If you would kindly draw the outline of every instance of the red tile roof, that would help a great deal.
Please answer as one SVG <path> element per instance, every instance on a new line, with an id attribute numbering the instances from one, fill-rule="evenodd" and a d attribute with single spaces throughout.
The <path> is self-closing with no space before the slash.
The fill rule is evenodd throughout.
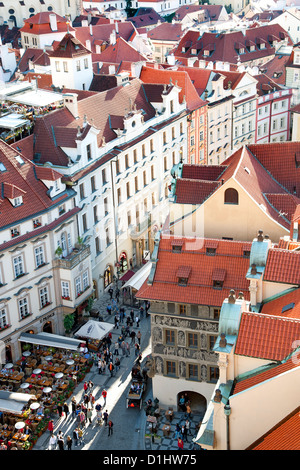
<path id="1" fill-rule="evenodd" d="M 49 57 L 58 58 L 72 58 L 91 54 L 91 52 L 76 38 L 71 34 L 67 33 L 55 48 L 53 51 L 48 51 Z"/>
<path id="2" fill-rule="evenodd" d="M 185 71 L 164 70 L 147 67 L 143 66 L 141 71 L 140 78 L 144 83 L 151 84 L 169 84 L 171 79 L 173 83 L 177 83 L 177 84 L 181 89 L 179 96 L 181 103 L 185 97 L 188 109 L 193 110 L 201 107 L 205 105 L 205 103 L 199 96 L 187 72 Z"/>
<path id="3" fill-rule="evenodd" d="M 290 318 L 300 318 L 300 287 L 292 291 L 287 293 L 285 292 L 271 299 L 264 302 L 261 308 L 261 313 L 282 316 Z"/>
<path id="4" fill-rule="evenodd" d="M 110 44 L 110 34 L 114 31 L 116 27 L 114 23 L 108 24 L 102 24 L 93 26 L 81 27 L 75 28 L 75 36 L 82 44 L 86 45 L 86 41 L 90 40 L 91 46 L 91 50 L 94 54 L 96 51 L 96 44 L 103 43 Z M 132 23 L 124 21 L 126 22 L 118 22 L 118 32 L 116 35 L 117 39 L 119 36 L 128 42 L 132 40 L 136 34 L 136 29 Z M 90 33 L 92 28 L 92 34 Z"/>
<path id="5" fill-rule="evenodd" d="M 142 61 L 147 61 L 147 57 L 140 53 L 132 46 L 122 38 L 117 38 L 116 43 L 107 47 L 104 51 L 99 54 L 100 61 L 105 62 L 119 63 L 124 60 L 125 61 L 137 62 Z"/>
<path id="6" fill-rule="evenodd" d="M 269 315 L 251 312 L 243 312 L 241 316 L 240 325 L 235 350 L 235 354 L 245 356 L 269 360 L 280 361 L 286 358 L 294 349 L 293 343 L 300 338 L 300 319 L 291 319 L 286 317 Z"/>
<path id="7" fill-rule="evenodd" d="M 300 450 L 300 408 L 297 408 L 294 412 L 289 415 L 283 420 L 274 428 L 261 439 L 259 443 L 255 443 L 249 450 L 270 450 L 274 451 L 279 450 Z"/>
<path id="8" fill-rule="evenodd" d="M 268 40 L 269 35 L 272 34 L 282 42 L 286 37 L 289 45 L 293 45 L 291 39 L 285 30 L 279 25 L 266 25 L 247 29 L 245 35 L 240 31 L 221 33 L 216 33 L 204 32 L 201 37 L 198 31 L 189 30 L 183 37 L 174 51 L 174 55 L 178 59 L 190 57 L 212 61 L 214 62 L 219 61 L 233 63 L 237 63 L 239 59 L 242 63 L 266 57 L 275 55 L 275 48 Z M 240 43 L 244 46 L 245 53 L 239 54 L 235 46 Z M 248 40 L 255 44 L 255 50 L 251 51 L 247 47 Z M 264 43 L 266 48 L 262 49 L 259 48 L 259 43 Z M 209 50 L 210 52 L 209 57 L 205 56 L 203 52 Z M 193 49 L 197 50 L 197 54 L 192 53 Z"/>
<path id="9" fill-rule="evenodd" d="M 275 248 L 273 249 L 269 249 L 264 274 L 264 280 L 266 281 L 290 284 L 296 285 L 300 285 L 300 251 L 294 251 Z"/>
<path id="10" fill-rule="evenodd" d="M 19 28 L 21 32 L 33 34 L 37 35 L 42 34 L 53 34 L 57 33 L 70 31 L 74 31 L 74 28 L 69 24 L 67 24 L 68 20 L 64 17 L 60 16 L 53 12 L 40 12 L 24 20 L 24 24 L 22 28 Z M 49 18 L 51 14 L 55 14 L 56 18 L 57 26 L 57 30 L 53 31 L 50 26 L 50 18 Z"/>
<path id="11" fill-rule="evenodd" d="M 245 278 L 249 265 L 249 259 L 243 257 L 245 242 L 194 238 L 180 238 L 163 234 L 160 241 L 153 285 L 145 282 L 137 294 L 137 298 L 143 299 L 192 304 L 207 305 L 220 307 L 224 299 L 228 296 L 230 289 L 243 292 L 246 300 L 249 300 L 249 281 Z M 183 266 L 189 267 L 190 271 L 187 286 L 178 286 L 178 269 Z M 206 242 L 213 242 L 217 246 L 215 256 L 206 255 Z M 213 278 L 216 274 L 224 279 L 223 289 L 217 289 L 213 287 Z M 173 240 L 183 242 L 181 253 L 176 253 L 172 251 Z M 246 243 L 250 251 L 251 244 Z"/>
<path id="12" fill-rule="evenodd" d="M 12 147 L 0 140 L 0 161 L 6 170 L 0 172 L 0 207 L 1 217 L 0 222 L 2 228 L 21 220 L 46 210 L 70 197 L 65 191 L 58 199 L 52 200 L 47 193 L 48 189 L 35 173 L 36 166 L 23 155 L 18 152 Z M 22 194 L 22 199 L 23 203 L 19 206 L 13 207 L 8 198 L 13 198 Z M 16 159 L 16 156 L 22 157 L 23 163 L 19 163 Z"/>
<path id="13" fill-rule="evenodd" d="M 220 186 L 221 182 L 195 180 L 193 179 L 181 179 L 181 178 L 177 180 L 176 187 L 176 198 L 175 202 L 179 204 L 201 204 Z"/>
<path id="14" fill-rule="evenodd" d="M 272 174 L 272 176 L 292 194 L 294 194 L 300 197 L 300 165 L 296 163 L 296 155 L 300 153 L 300 142 L 279 142 L 281 143 L 259 144 L 248 145 L 248 148 L 268 171 Z"/>
<path id="15" fill-rule="evenodd" d="M 241 392 L 261 383 L 293 369 L 299 366 L 299 361 L 295 361 L 295 358 L 291 358 L 284 362 L 277 365 L 272 365 L 268 369 L 261 372 L 256 373 L 246 378 L 237 381 L 235 385 L 232 393 L 233 395 Z"/>
<path id="16" fill-rule="evenodd" d="M 180 23 L 171 23 L 165 22 L 152 29 L 148 31 L 147 35 L 150 40 L 159 41 L 172 41 L 177 43 L 180 39 L 183 36 L 184 32 Z"/>

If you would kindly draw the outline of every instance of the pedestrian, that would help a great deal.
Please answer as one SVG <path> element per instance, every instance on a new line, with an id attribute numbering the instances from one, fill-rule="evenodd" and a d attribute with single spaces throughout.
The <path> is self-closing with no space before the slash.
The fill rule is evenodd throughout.
<path id="1" fill-rule="evenodd" d="M 113 377 L 114 371 L 114 367 L 113 362 L 110 362 L 109 365 L 109 369 L 111 376 L 112 377 Z"/>
<path id="2" fill-rule="evenodd" d="M 72 450 L 72 442 L 73 442 L 71 437 L 68 435 L 67 438 L 66 442 L 67 448 L 67 450 Z"/>
<path id="3" fill-rule="evenodd" d="M 73 431 L 73 438 L 75 443 L 75 447 L 79 446 L 78 445 L 78 428 L 75 428 Z"/>
<path id="4" fill-rule="evenodd" d="M 140 308 L 140 318 L 143 318 L 144 314 L 144 309 L 142 305 Z"/>
<path id="5" fill-rule="evenodd" d="M 64 437 L 62 431 L 59 431 L 57 437 L 57 441 L 59 449 L 60 450 L 64 450 Z"/>
<path id="6" fill-rule="evenodd" d="M 71 402 L 72 418 L 75 418 L 76 416 L 76 408 L 77 404 L 76 399 L 75 397 L 72 397 Z"/>
<path id="7" fill-rule="evenodd" d="M 137 336 L 137 339 L 140 346 L 141 343 L 141 331 L 139 330 L 136 336 Z"/>
<path id="8" fill-rule="evenodd" d="M 58 412 L 59 418 L 61 418 L 63 413 L 63 407 L 61 403 L 60 402 L 57 406 L 57 410 Z"/>
<path id="9" fill-rule="evenodd" d="M 135 310 L 131 309 L 130 314 L 131 321 L 133 324 L 134 318 L 134 311 Z"/>
<path id="10" fill-rule="evenodd" d="M 84 392 L 85 394 L 87 392 L 88 388 L 88 383 L 89 382 L 85 381 L 83 386 Z"/>
<path id="11" fill-rule="evenodd" d="M 57 437 L 52 433 L 50 437 L 49 443 L 50 449 L 50 450 L 54 450 L 56 449 L 57 441 Z"/>
<path id="12" fill-rule="evenodd" d="M 54 427 L 54 423 L 53 419 L 51 419 L 48 424 L 48 430 L 49 430 L 51 435 L 53 435 Z"/>
<path id="13" fill-rule="evenodd" d="M 107 408 L 103 414 L 103 419 L 105 423 L 105 426 L 107 426 L 108 417 L 108 413 Z"/>
<path id="14" fill-rule="evenodd" d="M 113 294 L 113 290 L 111 286 L 108 291 L 110 296 L 111 301 L 112 300 Z"/>
<path id="15" fill-rule="evenodd" d="M 102 420 L 102 405 L 101 407 L 100 403 L 97 403 L 95 407 L 97 419 L 98 424 L 100 424 Z"/>
<path id="16" fill-rule="evenodd" d="M 115 293 L 115 296 L 118 303 L 119 301 L 120 292 L 117 286 Z"/>
<path id="17" fill-rule="evenodd" d="M 185 421 L 186 435 L 186 436 L 191 435 L 190 426 L 190 422 L 188 419 Z"/>
<path id="18" fill-rule="evenodd" d="M 137 342 L 135 345 L 135 357 L 138 357 L 139 356 L 140 348 L 139 344 Z"/>
<path id="19" fill-rule="evenodd" d="M 127 358 L 130 354 L 130 345 L 127 341 L 126 343 L 126 356 Z"/>
<path id="20" fill-rule="evenodd" d="M 114 355 L 117 355 L 118 357 L 119 353 L 119 343 L 117 340 L 115 343 Z"/>
<path id="21" fill-rule="evenodd" d="M 115 367 L 116 373 L 120 368 L 120 361 L 119 357 L 116 357 L 115 362 Z"/>
<path id="22" fill-rule="evenodd" d="M 85 427 L 85 423 L 86 419 L 85 414 L 83 410 L 81 410 L 79 414 L 79 420 L 81 428 L 84 428 Z"/>
<path id="23" fill-rule="evenodd" d="M 114 324 L 114 329 L 118 329 L 119 327 L 119 314 L 116 314 L 114 320 L 115 326 Z"/>
<path id="24" fill-rule="evenodd" d="M 65 402 L 63 406 L 63 410 L 65 414 L 65 419 L 67 420 L 69 413 L 69 408 L 67 403 Z"/>
<path id="25" fill-rule="evenodd" d="M 140 318 L 137 313 L 135 320 L 136 322 L 136 326 L 138 329 L 139 326 Z"/>
<path id="26" fill-rule="evenodd" d="M 89 396 L 86 392 L 83 398 L 83 401 L 85 406 L 88 407 L 90 400 Z"/>
<path id="27" fill-rule="evenodd" d="M 175 438 L 177 438 L 181 435 L 180 434 L 181 429 L 179 423 L 177 423 L 175 429 Z"/>
<path id="28" fill-rule="evenodd" d="M 93 410 L 89 409 L 87 411 L 87 419 L 88 419 L 90 424 L 92 424 L 92 411 Z"/>
<path id="29" fill-rule="evenodd" d="M 178 450 L 183 450 L 184 446 L 184 442 L 183 441 L 179 436 L 178 441 Z"/>
<path id="30" fill-rule="evenodd" d="M 106 309 L 107 310 L 107 314 L 110 315 L 112 314 L 112 309 L 111 305 L 108 305 Z"/>
<path id="31" fill-rule="evenodd" d="M 103 408 L 106 404 L 107 394 L 107 393 L 106 389 L 103 389 L 102 394 L 102 396 L 104 400 Z"/>
<path id="32" fill-rule="evenodd" d="M 187 430 L 185 425 L 184 423 L 181 427 L 181 431 L 182 439 L 187 442 Z"/>
<path id="33" fill-rule="evenodd" d="M 136 334 L 134 330 L 132 330 L 130 334 L 131 340 L 131 344 L 134 344 L 135 340 L 135 338 Z"/>
<path id="34" fill-rule="evenodd" d="M 83 430 L 80 428 L 78 428 L 78 436 L 79 446 L 83 444 Z"/>
<path id="35" fill-rule="evenodd" d="M 89 398 L 89 403 L 91 407 L 92 410 L 94 408 L 95 398 L 92 393 L 90 393 Z"/>
<path id="36" fill-rule="evenodd" d="M 113 433 L 113 422 L 110 420 L 109 419 L 108 426 L 108 436 L 112 435 Z"/>
<path id="37" fill-rule="evenodd" d="M 88 388 L 89 392 L 92 392 L 93 390 L 94 384 L 90 379 L 88 383 Z"/>
<path id="38" fill-rule="evenodd" d="M 184 413 L 186 410 L 185 399 L 184 395 L 181 395 L 180 399 L 179 400 L 179 406 Z"/>
<path id="39" fill-rule="evenodd" d="M 122 357 L 123 356 L 127 355 L 126 354 L 126 344 L 124 340 L 123 340 L 121 344 Z"/>

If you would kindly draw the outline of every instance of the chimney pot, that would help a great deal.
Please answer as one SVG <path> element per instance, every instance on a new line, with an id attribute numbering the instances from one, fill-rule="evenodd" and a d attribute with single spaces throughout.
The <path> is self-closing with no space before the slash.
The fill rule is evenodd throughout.
<path id="1" fill-rule="evenodd" d="M 262 240 L 263 242 L 263 231 L 261 230 L 258 231 L 257 241 L 261 242 Z"/>
<path id="2" fill-rule="evenodd" d="M 244 295 L 243 292 L 239 292 L 238 297 L 238 299 L 243 300 L 244 299 Z"/>

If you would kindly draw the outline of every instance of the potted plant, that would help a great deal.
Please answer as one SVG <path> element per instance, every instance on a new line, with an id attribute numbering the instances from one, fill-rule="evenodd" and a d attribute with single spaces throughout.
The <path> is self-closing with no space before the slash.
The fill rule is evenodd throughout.
<path id="1" fill-rule="evenodd" d="M 55 255 L 56 254 L 58 258 L 61 258 L 63 250 L 62 249 L 60 246 L 58 246 L 55 251 Z"/>
<path id="2" fill-rule="evenodd" d="M 66 332 L 66 334 L 70 334 L 75 321 L 74 316 L 74 314 L 69 314 L 64 317 L 64 325 Z"/>

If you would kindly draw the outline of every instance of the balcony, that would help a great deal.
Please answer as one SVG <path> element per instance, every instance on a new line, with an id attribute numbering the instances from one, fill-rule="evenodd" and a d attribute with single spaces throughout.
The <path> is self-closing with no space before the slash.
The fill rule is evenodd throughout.
<path id="1" fill-rule="evenodd" d="M 65 257 L 55 258 L 53 261 L 53 266 L 58 268 L 71 270 L 75 268 L 78 264 L 90 256 L 90 246 L 88 245 L 83 245 L 82 247 L 77 249 L 77 248 L 73 249 L 73 251 Z"/>

